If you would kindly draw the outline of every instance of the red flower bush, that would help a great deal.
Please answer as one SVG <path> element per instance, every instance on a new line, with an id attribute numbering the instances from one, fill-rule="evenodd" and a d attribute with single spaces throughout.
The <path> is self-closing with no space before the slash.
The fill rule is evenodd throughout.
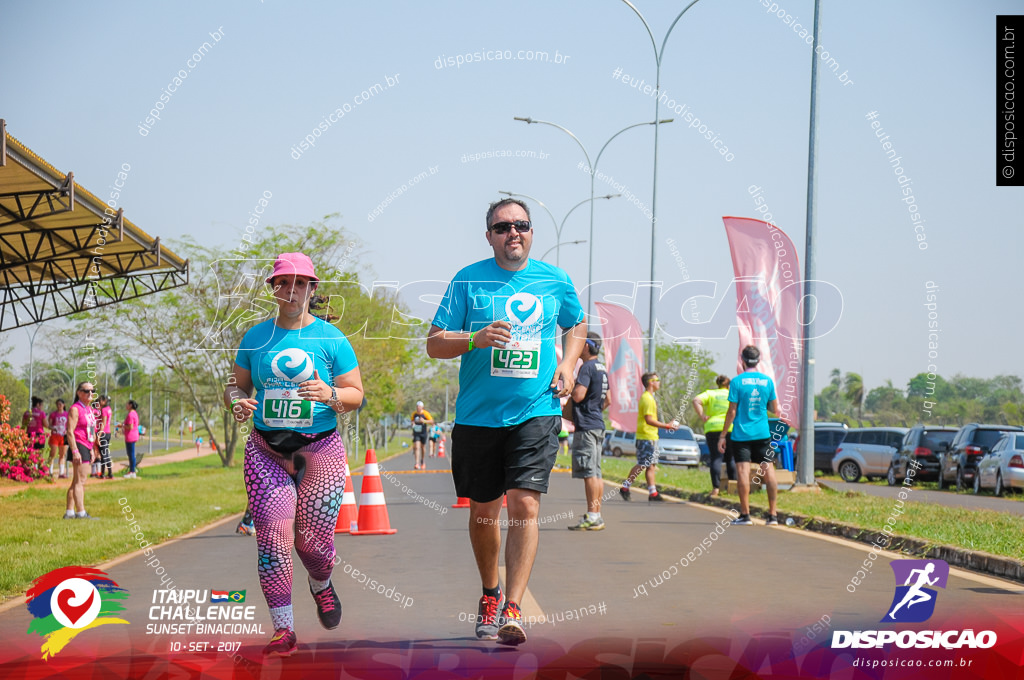
<path id="1" fill-rule="evenodd" d="M 27 433 L 20 428 L 13 427 L 7 423 L 10 416 L 10 402 L 6 396 L 0 394 L 0 477 L 26 483 L 47 476 L 50 472 L 45 460 L 38 452 L 29 450 L 30 439 Z"/>

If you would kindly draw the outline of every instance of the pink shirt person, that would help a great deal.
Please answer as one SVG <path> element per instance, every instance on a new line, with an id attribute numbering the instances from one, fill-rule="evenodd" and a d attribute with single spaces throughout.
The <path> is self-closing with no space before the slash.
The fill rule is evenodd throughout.
<path id="1" fill-rule="evenodd" d="M 137 410 L 131 409 L 128 413 L 124 422 L 123 429 L 126 443 L 133 443 L 139 441 L 140 437 L 139 430 L 139 420 Z"/>

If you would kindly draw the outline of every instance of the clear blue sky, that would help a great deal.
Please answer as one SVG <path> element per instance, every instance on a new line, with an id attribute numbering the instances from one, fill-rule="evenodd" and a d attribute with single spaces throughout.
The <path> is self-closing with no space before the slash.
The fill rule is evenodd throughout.
<path id="1" fill-rule="evenodd" d="M 617 0 L 488 2 L 248 2 L 138 4 L 6 2 L 3 116 L 12 134 L 102 198 L 124 163 L 132 167 L 119 200 L 130 219 L 150 234 L 169 239 L 190 235 L 233 248 L 264 191 L 272 196 L 260 224 L 306 224 L 335 211 L 364 245 L 366 277 L 405 284 L 435 279 L 438 292 L 459 267 L 490 255 L 483 235 L 485 206 L 503 189 L 544 200 L 558 218 L 589 194 L 589 176 L 577 167 L 584 156 L 571 138 L 554 128 L 512 121 L 515 115 L 550 120 L 573 130 L 593 156 L 612 133 L 653 116 L 654 99 L 612 77 L 616 69 L 653 84 L 656 69 L 650 39 L 634 12 Z M 959 372 L 982 377 L 1020 370 L 1004 348 L 1024 327 L 1015 299 L 1022 242 L 1020 189 L 995 187 L 995 16 L 1021 10 L 1020 2 L 822 2 L 821 42 L 853 84 L 843 84 L 829 69 L 820 70 L 816 271 L 843 292 L 840 325 L 816 345 L 819 390 L 833 367 L 862 373 L 869 390 L 889 377 L 897 387 L 932 363 L 946 376 Z M 727 293 L 732 272 L 722 215 L 757 216 L 748 187 L 760 186 L 775 221 L 804 250 L 810 46 L 758 0 L 702 0 L 677 24 L 665 51 L 661 84 L 670 97 L 705 122 L 734 156 L 730 162 L 683 119 L 662 127 L 659 151 L 657 279 L 671 286 L 684 276 L 666 239 L 672 239 L 690 278 L 718 281 L 718 299 L 700 306 L 706 318 Z M 623 184 L 642 206 L 619 197 L 595 207 L 594 280 L 649 280 L 650 225 L 642 210 L 651 203 L 653 130 L 646 127 L 625 132 L 608 146 L 598 169 Z M 874 110 L 898 153 L 924 221 L 928 250 L 920 251 L 900 188 L 866 115 Z M 205 41 L 212 45 L 173 93 L 144 137 L 138 130 L 161 93 Z M 550 61 L 497 60 L 447 66 L 444 59 L 488 50 L 548 52 Z M 684 3 L 637 0 L 659 42 Z M 924 282 L 938 283 L 939 349 L 929 361 Z M 581 289 L 587 282 L 587 245 L 562 246 L 561 262 Z M 719 354 L 718 370 L 735 369 L 736 332 L 704 345 Z M 534 206 L 536 257 L 556 243 L 550 219 Z M 567 221 L 562 241 L 589 238 L 586 205 Z M 339 107 L 346 111 L 300 156 L 291 150 Z M 809 27 L 812 0 L 783 0 L 778 5 Z M 14 364 L 27 360 L 27 333 L 5 332 L 3 344 L 15 343 Z M 506 150 L 535 156 L 468 159 L 468 155 Z M 357 104 L 354 97 L 389 78 L 394 84 Z M 390 200 L 389 196 L 424 170 L 429 176 Z M 642 289 L 636 314 L 646 326 L 647 302 Z M 367 214 L 391 200 L 371 223 Z M 597 194 L 615 192 L 599 180 Z"/>

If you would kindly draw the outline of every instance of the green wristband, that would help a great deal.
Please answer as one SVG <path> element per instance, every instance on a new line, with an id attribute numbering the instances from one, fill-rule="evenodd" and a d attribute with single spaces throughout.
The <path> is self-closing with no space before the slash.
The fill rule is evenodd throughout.
<path id="1" fill-rule="evenodd" d="M 474 348 L 473 338 L 473 334 L 471 334 L 469 339 L 467 352 L 473 350 Z"/>

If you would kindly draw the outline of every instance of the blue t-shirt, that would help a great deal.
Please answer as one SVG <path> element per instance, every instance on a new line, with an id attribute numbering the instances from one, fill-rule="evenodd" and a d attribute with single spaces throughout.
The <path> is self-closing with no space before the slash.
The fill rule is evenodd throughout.
<path id="1" fill-rule="evenodd" d="M 731 436 L 732 441 L 751 441 L 770 438 L 767 415 L 767 405 L 776 398 L 775 386 L 773 380 L 763 373 L 753 371 L 741 373 L 730 381 L 728 401 L 737 405 Z"/>
<path id="2" fill-rule="evenodd" d="M 456 423 L 475 426 L 498 427 L 516 425 L 535 417 L 561 414 L 560 403 L 550 385 L 557 364 L 555 345 L 559 333 L 556 327 L 571 328 L 584 320 L 585 316 L 573 284 L 566 272 L 550 264 L 531 259 L 523 270 L 513 272 L 503 269 L 491 258 L 470 265 L 458 272 L 450 284 L 433 320 L 434 325 L 444 330 L 459 332 L 475 332 L 497 320 L 508 321 L 511 325 L 512 340 L 506 348 L 477 348 L 461 356 Z"/>
<path id="3" fill-rule="evenodd" d="M 264 430 L 290 430 L 306 433 L 324 432 L 336 427 L 336 413 L 326 403 L 306 401 L 295 394 L 299 383 L 312 379 L 315 369 L 323 382 L 333 385 L 335 376 L 345 374 L 358 366 L 356 357 L 349 341 L 341 331 L 317 317 L 312 324 L 298 330 L 288 330 L 278 327 L 273 319 L 258 324 L 246 333 L 236 356 L 235 363 L 242 368 L 250 371 L 258 405 L 253 417 L 255 427 Z"/>

